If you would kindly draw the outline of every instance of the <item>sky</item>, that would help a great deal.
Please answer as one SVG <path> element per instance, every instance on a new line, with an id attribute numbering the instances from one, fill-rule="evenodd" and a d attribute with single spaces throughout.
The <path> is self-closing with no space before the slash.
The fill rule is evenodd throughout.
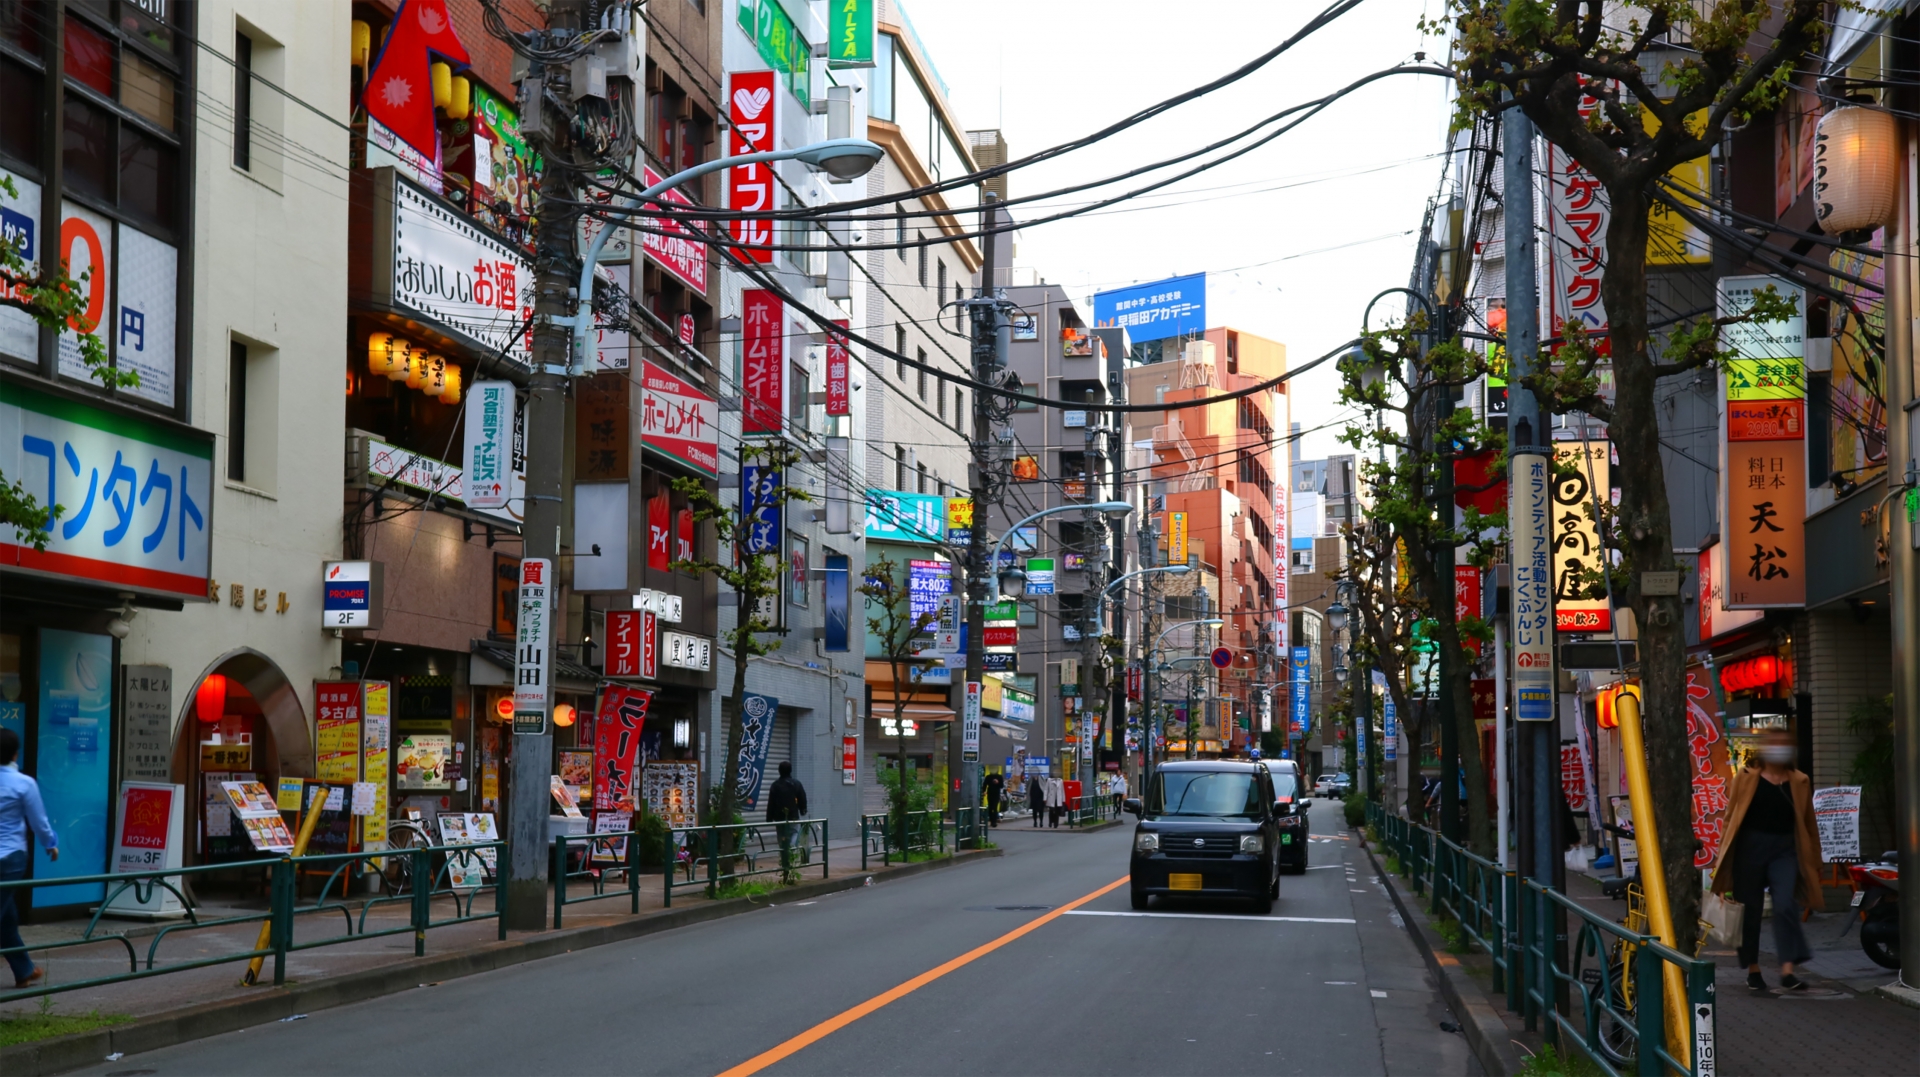
<path id="1" fill-rule="evenodd" d="M 1408 280 L 1416 232 L 1442 172 L 1448 108 L 1447 82 L 1434 76 L 1397 75 L 1361 89 L 1258 150 L 1151 195 L 1077 218 L 1020 230 L 1014 263 L 1066 288 L 1090 319 L 1093 291 L 1193 272 L 1209 272 L 1209 325 L 1228 325 L 1287 344 L 1290 364 L 1304 363 L 1356 337 L 1369 299 Z M 1145 107 L 1218 77 L 1281 42 L 1325 6 L 1324 0 L 1152 0 L 901 0 L 950 93 L 959 121 L 971 129 L 1000 127 L 1015 159 L 1085 134 Z M 1440 0 L 1368 0 L 1253 75 L 1101 143 L 1011 175 L 1010 196 L 1017 198 L 1129 169 L 1206 144 L 1299 102 L 1319 97 L 1372 71 L 1411 61 L 1418 50 L 1444 54 L 1442 41 L 1422 37 L 1415 23 Z M 1307 432 L 1295 458 L 1311 459 L 1346 450 L 1333 439 L 1343 416 L 1330 363 L 1294 386 L 1293 417 Z M 1042 203 L 1016 209 L 1017 216 L 1036 217 Z M 1403 306 L 1389 299 L 1376 311 L 1398 314 Z M 1061 207 L 1092 198 L 1080 193 L 1059 199 Z"/>

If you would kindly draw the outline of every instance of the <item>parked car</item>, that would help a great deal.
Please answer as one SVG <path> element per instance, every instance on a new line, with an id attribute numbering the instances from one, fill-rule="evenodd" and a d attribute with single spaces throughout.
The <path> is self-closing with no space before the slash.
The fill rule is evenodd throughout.
<path id="1" fill-rule="evenodd" d="M 1241 897 L 1252 899 L 1256 913 L 1266 916 L 1278 894 L 1281 832 L 1273 780 L 1266 765 L 1238 760 L 1193 760 L 1163 763 L 1156 771 L 1143 797 L 1125 800 L 1125 810 L 1138 816 L 1130 862 L 1132 908 L 1146 909 L 1152 896 Z"/>
<path id="2" fill-rule="evenodd" d="M 1314 792 L 1315 796 L 1339 799 L 1351 791 L 1351 777 L 1345 773 L 1322 774 L 1315 782 Z"/>
<path id="3" fill-rule="evenodd" d="M 1274 785 L 1275 797 L 1275 811 L 1280 829 L 1279 859 L 1282 870 L 1298 874 L 1304 873 L 1308 866 L 1308 837 L 1310 825 L 1298 764 L 1292 760 L 1264 760 Z"/>

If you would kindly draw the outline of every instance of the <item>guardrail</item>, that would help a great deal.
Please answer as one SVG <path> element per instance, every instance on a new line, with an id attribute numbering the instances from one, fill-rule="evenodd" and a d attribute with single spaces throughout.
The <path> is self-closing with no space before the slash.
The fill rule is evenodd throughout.
<path id="1" fill-rule="evenodd" d="M 908 861 L 914 853 L 927 852 L 946 853 L 946 825 L 941 810 L 931 809 L 905 813 L 904 829 L 891 813 L 881 813 L 862 816 L 862 870 L 868 866 L 870 855 L 877 843 L 884 865 L 891 866 L 896 855 Z"/>
<path id="2" fill-rule="evenodd" d="M 663 874 L 664 906 L 671 908 L 675 866 L 684 871 L 688 880 L 678 886 L 700 885 L 712 897 L 725 884 L 768 874 L 784 876 L 810 866 L 817 851 L 823 879 L 829 872 L 829 822 L 822 818 L 773 823 L 697 827 L 667 834 L 664 847 L 666 869 Z M 704 882 L 695 882 L 703 863 L 705 867 Z M 743 863 L 746 870 L 733 870 Z M 761 864 L 771 858 L 771 867 Z"/>
<path id="3" fill-rule="evenodd" d="M 552 853 L 551 877 L 554 885 L 553 929 L 562 930 L 565 907 L 570 905 L 626 894 L 630 900 L 630 913 L 638 915 L 640 904 L 638 853 L 640 845 L 640 832 L 629 830 L 581 836 L 555 835 Z M 605 875 L 611 871 L 623 871 L 627 884 L 624 890 L 607 893 Z M 591 892 L 584 896 L 569 896 L 569 879 L 587 879 Z M 569 871 L 568 847 L 570 842 L 577 848 L 584 848 L 580 870 Z M 603 853 L 613 855 L 612 861 L 597 860 Z M 671 878 L 672 863 L 669 859 L 665 873 Z M 620 842 L 620 851 L 615 850 L 615 842 Z"/>
<path id="4" fill-rule="evenodd" d="M 81 938 L 0 950 L 0 954 L 24 953 L 117 942 L 127 949 L 129 972 L 65 983 L 45 983 L 0 994 L 0 1003 L 107 985 L 221 964 L 272 958 L 274 985 L 284 985 L 286 954 L 354 940 L 406 933 L 414 934 L 416 956 L 424 955 L 428 929 L 487 919 L 500 921 L 499 938 L 505 939 L 505 889 L 495 887 L 496 909 L 490 913 L 474 914 L 473 906 L 481 887 L 442 887 L 450 865 L 433 874 L 432 855 L 495 849 L 504 859 L 505 841 L 469 845 L 421 847 L 398 853 L 390 850 L 288 857 L 168 869 L 0 882 L 0 891 L 16 895 L 39 888 L 100 883 L 107 888 L 106 898 Z M 367 900 L 357 926 L 346 903 L 322 901 L 306 907 L 297 905 L 297 880 L 300 870 L 333 866 L 322 895 L 330 891 L 333 881 L 357 863 L 397 854 L 414 857 L 414 878 L 432 878 L 433 885 L 403 896 Z M 269 872 L 269 908 L 266 913 L 202 921 L 180 887 L 180 881 L 191 876 L 261 867 Z M 173 892 L 187 910 L 188 922 L 164 927 L 149 945 L 146 968 L 141 968 L 131 939 L 126 934 L 93 934 L 108 903 L 130 889 L 140 901 L 150 897 L 155 886 Z M 155 967 L 160 942 L 173 933 L 264 921 L 268 926 L 267 945 Z M 301 943 L 293 942 L 294 916 L 336 910 L 344 914 L 345 934 Z M 411 902 L 407 926 L 368 931 L 366 913 L 376 905 L 400 901 Z M 431 915 L 434 898 L 452 897 L 455 916 L 435 921 Z M 463 909 L 461 890 L 468 891 Z"/>
<path id="5" fill-rule="evenodd" d="M 1111 794 L 1082 794 L 1078 799 L 1079 807 L 1066 809 L 1065 813 L 1069 828 L 1094 825 L 1120 816 L 1120 812 L 1113 804 Z"/>
<path id="6" fill-rule="evenodd" d="M 1522 1015 L 1529 1031 L 1544 1025 L 1548 1041 L 1577 1050 L 1609 1077 L 1712 1074 L 1714 1066 L 1714 963 L 1679 953 L 1653 937 L 1596 914 L 1552 887 L 1525 878 L 1465 849 L 1427 827 L 1384 811 L 1376 801 L 1367 803 L 1367 819 L 1417 895 L 1427 895 L 1429 911 L 1457 922 L 1464 940 L 1488 954 L 1493 966 L 1494 988 L 1505 992 L 1507 1010 Z M 1662 985 L 1667 964 L 1678 968 L 1685 986 L 1688 1026 L 1676 1040 L 1690 1045 L 1686 1060 L 1670 1052 Z M 1568 949 L 1561 946 L 1569 924 L 1578 924 Z"/>

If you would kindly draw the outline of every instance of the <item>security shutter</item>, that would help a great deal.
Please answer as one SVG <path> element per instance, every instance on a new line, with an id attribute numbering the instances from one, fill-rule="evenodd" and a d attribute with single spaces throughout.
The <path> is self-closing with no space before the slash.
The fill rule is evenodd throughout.
<path id="1" fill-rule="evenodd" d="M 767 808 L 772 785 L 778 779 L 780 762 L 792 762 L 794 719 L 792 711 L 781 707 L 777 712 L 773 726 L 758 805 L 750 809 L 742 804 L 739 811 L 747 823 L 762 823 L 766 821 Z M 810 804 L 820 792 L 810 788 L 807 791 Z"/>

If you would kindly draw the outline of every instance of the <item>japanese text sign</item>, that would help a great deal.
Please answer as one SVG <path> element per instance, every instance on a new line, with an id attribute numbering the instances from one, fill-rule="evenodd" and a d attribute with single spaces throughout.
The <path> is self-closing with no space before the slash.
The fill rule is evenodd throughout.
<path id="1" fill-rule="evenodd" d="M 1804 366 L 1806 299 L 1804 289 L 1781 279 L 1767 276 L 1722 277 L 1716 284 L 1716 313 L 1723 318 L 1741 315 L 1752 307 L 1756 294 L 1772 286 L 1781 297 L 1795 302 L 1795 315 L 1778 321 L 1728 323 L 1721 331 L 1721 347 L 1737 357 L 1725 361 L 1728 401 L 1803 399 L 1807 393 Z"/>
<path id="2" fill-rule="evenodd" d="M 736 791 L 740 801 L 748 810 L 757 809 L 763 784 L 765 766 L 778 708 L 778 698 L 754 693 L 744 693 L 741 706 L 742 717 L 740 750 L 736 770 Z"/>
<path id="3" fill-rule="evenodd" d="M 1304 646 L 1294 646 L 1290 653 L 1290 700 L 1291 706 L 1290 725 L 1292 732 L 1305 733 L 1310 723 L 1312 658 L 1312 649 Z"/>
<path id="4" fill-rule="evenodd" d="M 749 555 L 778 554 L 781 549 L 783 533 L 783 482 L 781 470 L 760 465 L 744 464 L 741 473 L 741 517 L 749 523 L 746 550 Z"/>
<path id="5" fill-rule="evenodd" d="M 519 607 L 516 642 L 514 698 L 514 732 L 544 734 L 550 700 L 548 679 L 550 664 L 547 652 L 551 639 L 553 561 L 542 558 L 528 558 L 519 563 Z"/>
<path id="6" fill-rule="evenodd" d="M 1722 521 L 1722 570 L 1725 575 L 1725 605 L 1730 609 L 1801 606 L 1805 600 L 1805 554 L 1804 507 L 1806 468 L 1804 441 L 1729 442 L 1726 452 L 1726 507 Z"/>
<path id="7" fill-rule="evenodd" d="M 781 433 L 784 407 L 785 377 L 784 338 L 784 304 L 773 292 L 757 289 L 745 289 L 741 296 L 742 346 L 741 389 L 742 433 Z"/>
<path id="8" fill-rule="evenodd" d="M 1610 220 L 1608 196 L 1598 180 L 1561 148 L 1548 143 L 1545 154 L 1549 240 L 1548 279 L 1548 306 L 1551 335 L 1561 336 L 1567 323 L 1577 324 L 1590 335 L 1605 333 L 1609 323 L 1601 297 L 1601 282 L 1605 261 L 1605 240 Z M 1595 99 L 1582 94 L 1580 106 L 1583 115 L 1596 106 Z M 1607 338 L 1602 337 L 1593 342 L 1602 355 L 1609 352 Z"/>
<path id="9" fill-rule="evenodd" d="M 1609 443 L 1601 441 L 1563 442 L 1555 448 L 1555 474 L 1552 489 L 1552 532 L 1555 627 L 1560 632 L 1606 632 L 1612 629 L 1611 607 L 1607 598 L 1588 598 L 1589 576 L 1602 570 L 1605 562 L 1596 516 L 1610 500 Z"/>
<path id="10" fill-rule="evenodd" d="M 717 401 L 699 389 L 651 363 L 642 363 L 641 434 L 645 448 L 690 466 L 713 478 L 719 471 L 719 410 Z"/>
<path id="11" fill-rule="evenodd" d="M 1510 466 L 1509 517 L 1512 539 L 1512 629 L 1517 720 L 1552 721 L 1552 694 L 1553 633 L 1550 529 L 1552 508 L 1550 466 L 1545 455 L 1524 453 L 1515 455 Z"/>
<path id="12" fill-rule="evenodd" d="M 1167 526 L 1168 565 L 1180 565 L 1188 563 L 1188 537 L 1187 512 L 1169 512 Z"/>
<path id="13" fill-rule="evenodd" d="M 609 610 L 606 614 L 605 674 L 611 677 L 629 677 L 642 676 L 642 614 L 646 611 L 636 610 Z"/>
<path id="14" fill-rule="evenodd" d="M 1687 731 L 1691 776 L 1693 833 L 1698 842 L 1692 859 L 1696 868 L 1709 868 L 1717 860 L 1724 838 L 1724 829 L 1731 804 L 1728 785 L 1731 774 L 1727 743 L 1712 715 L 1704 706 L 1713 694 L 1700 667 L 1696 666 L 1687 670 Z"/>
<path id="15" fill-rule="evenodd" d="M 830 416 L 846 416 L 850 414 L 850 352 L 847 338 L 839 334 L 830 332 L 827 337 L 826 352 L 826 414 Z M 833 323 L 843 330 L 848 329 L 849 321 L 842 319 Z"/>
<path id="16" fill-rule="evenodd" d="M 477 509 L 498 509 L 508 506 L 514 479 L 512 446 L 516 408 L 516 392 L 513 383 L 505 381 L 479 381 L 471 386 L 465 402 L 465 430 L 463 468 L 463 497 L 469 507 Z"/>
<path id="17" fill-rule="evenodd" d="M 829 39 L 828 66 L 833 69 L 874 67 L 875 0 L 829 0 Z"/>
<path id="18" fill-rule="evenodd" d="M 1208 327 L 1206 307 L 1207 282 L 1205 273 L 1162 280 L 1094 294 L 1095 326 L 1127 328 L 1133 342 L 1152 341 L 1204 331 Z"/>
<path id="19" fill-rule="evenodd" d="M 0 563 L 51 574 L 93 580 L 136 591 L 194 598 L 207 597 L 212 473 L 212 441 L 129 416 L 115 415 L 13 384 L 0 385 L 0 472 L 43 505 L 63 505 L 66 511 L 46 525 L 47 550 L 38 552 L 11 528 L 0 528 Z"/>
<path id="20" fill-rule="evenodd" d="M 376 240 L 389 239 L 391 249 L 374 251 L 373 301 L 428 322 L 462 340 L 480 354 L 501 354 L 524 366 L 531 361 L 529 326 L 530 302 L 523 301 L 522 289 L 532 285 L 532 272 L 522 252 L 500 240 L 435 197 L 396 175 L 391 182 L 391 216 L 384 230 L 376 226 Z"/>
<path id="21" fill-rule="evenodd" d="M 640 219 L 645 226 L 667 234 L 641 233 L 642 249 L 662 270 L 704 297 L 707 287 L 707 244 L 694 237 L 694 230 L 675 216 Z M 661 195 L 661 200 L 675 207 L 693 207 L 694 203 L 676 188 Z M 662 177 L 646 166 L 643 170 L 643 181 L 649 189 L 661 182 Z M 648 203 L 647 208 L 657 210 L 665 208 L 658 203 Z M 704 224 L 692 226 L 704 229 Z"/>
<path id="22" fill-rule="evenodd" d="M 925 495 L 903 491 L 869 490 L 866 499 L 865 534 L 867 538 L 906 543 L 937 543 L 942 539 L 946 500 L 937 495 Z"/>
<path id="23" fill-rule="evenodd" d="M 644 690 L 613 686 L 603 691 L 594 725 L 593 770 L 593 805 L 596 812 L 633 808 L 633 793 L 636 788 L 641 738 L 652 695 Z"/>
<path id="24" fill-rule="evenodd" d="M 734 157 L 777 149 L 776 108 L 773 100 L 775 72 L 769 71 L 734 71 L 730 76 L 728 155 Z M 727 208 L 743 213 L 766 212 L 776 208 L 775 181 L 769 164 L 749 163 L 727 168 Z M 733 241 L 748 249 L 731 251 L 737 259 L 766 263 L 773 261 L 774 223 L 769 219 L 741 218 L 728 222 Z"/>
<path id="25" fill-rule="evenodd" d="M 1805 438 L 1806 402 L 1797 396 L 1790 399 L 1744 400 L 1729 400 L 1726 408 L 1728 441 L 1772 441 L 1799 440 Z"/>

